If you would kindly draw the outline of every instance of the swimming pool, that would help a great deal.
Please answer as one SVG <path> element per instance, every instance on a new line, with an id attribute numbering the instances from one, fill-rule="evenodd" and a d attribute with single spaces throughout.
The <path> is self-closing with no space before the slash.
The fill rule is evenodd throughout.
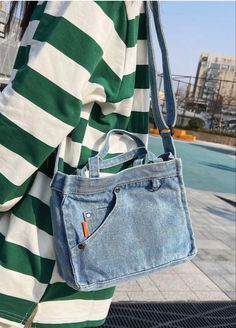
<path id="1" fill-rule="evenodd" d="M 194 143 L 174 139 L 176 149 L 177 157 L 181 157 L 183 165 L 183 174 L 186 187 L 202 190 L 225 193 L 235 193 L 235 159 L 233 155 L 234 153 L 233 147 L 221 147 L 212 145 L 212 143 Z M 150 136 L 149 141 L 149 149 L 156 154 L 159 155 L 164 152 L 161 139 L 159 136 Z"/>

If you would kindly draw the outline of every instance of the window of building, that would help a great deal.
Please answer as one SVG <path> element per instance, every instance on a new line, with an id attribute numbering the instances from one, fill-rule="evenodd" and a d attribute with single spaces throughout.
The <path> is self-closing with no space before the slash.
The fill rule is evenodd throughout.
<path id="1" fill-rule="evenodd" d="M 224 64 L 222 64 L 221 67 L 221 69 L 226 70 L 228 70 L 229 66 Z"/>
<path id="2" fill-rule="evenodd" d="M 0 21 L 0 38 L 3 38 L 4 40 L 5 36 L 4 30 L 5 24 L 5 23 Z"/>
<path id="3" fill-rule="evenodd" d="M 210 68 L 215 70 L 220 69 L 220 64 L 215 63 L 211 63 Z"/>

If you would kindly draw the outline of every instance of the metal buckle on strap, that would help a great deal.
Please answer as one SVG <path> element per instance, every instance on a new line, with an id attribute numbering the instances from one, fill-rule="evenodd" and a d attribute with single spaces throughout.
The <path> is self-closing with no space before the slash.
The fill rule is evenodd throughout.
<path id="1" fill-rule="evenodd" d="M 164 129 L 160 130 L 159 128 L 159 133 L 161 136 L 161 133 L 170 133 L 172 137 L 174 134 L 174 129 L 172 127 L 168 129 Z"/>

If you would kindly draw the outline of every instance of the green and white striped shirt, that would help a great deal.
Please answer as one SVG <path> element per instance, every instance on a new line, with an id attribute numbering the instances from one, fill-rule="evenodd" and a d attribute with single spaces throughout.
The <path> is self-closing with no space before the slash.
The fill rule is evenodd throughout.
<path id="1" fill-rule="evenodd" d="M 114 128 L 119 128 L 135 133 L 147 143 L 149 115 L 149 84 L 145 20 L 145 9 L 143 1 L 47 1 L 39 1 L 34 11 L 19 48 L 10 81 L 0 96 L 0 322 L 22 328 L 32 312 L 37 308 L 32 326 L 37 328 L 82 327 L 94 327 L 102 324 L 106 318 L 115 288 L 91 292 L 78 292 L 67 286 L 58 274 L 53 248 L 51 219 L 49 206 L 50 188 L 55 150 L 61 144 L 59 167 L 63 172 L 72 173 L 78 167 L 82 167 L 101 147 L 105 133 Z M 112 139 L 109 156 L 124 152 L 133 145 L 117 136 Z M 104 171 L 104 174 L 112 174 L 122 169 L 125 165 Z"/>

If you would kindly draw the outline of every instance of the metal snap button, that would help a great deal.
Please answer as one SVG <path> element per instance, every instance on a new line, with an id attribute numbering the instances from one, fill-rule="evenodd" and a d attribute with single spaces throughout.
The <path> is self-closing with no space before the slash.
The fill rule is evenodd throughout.
<path id="1" fill-rule="evenodd" d="M 85 218 L 90 218 L 91 217 L 91 213 L 89 212 L 85 212 L 84 214 Z"/>
<path id="2" fill-rule="evenodd" d="M 79 250 L 80 249 L 84 249 L 85 248 L 85 244 L 82 243 L 78 245 Z"/>
<path id="3" fill-rule="evenodd" d="M 118 187 L 115 187 L 114 191 L 117 193 L 120 192 L 120 187 L 116 186 Z"/>

